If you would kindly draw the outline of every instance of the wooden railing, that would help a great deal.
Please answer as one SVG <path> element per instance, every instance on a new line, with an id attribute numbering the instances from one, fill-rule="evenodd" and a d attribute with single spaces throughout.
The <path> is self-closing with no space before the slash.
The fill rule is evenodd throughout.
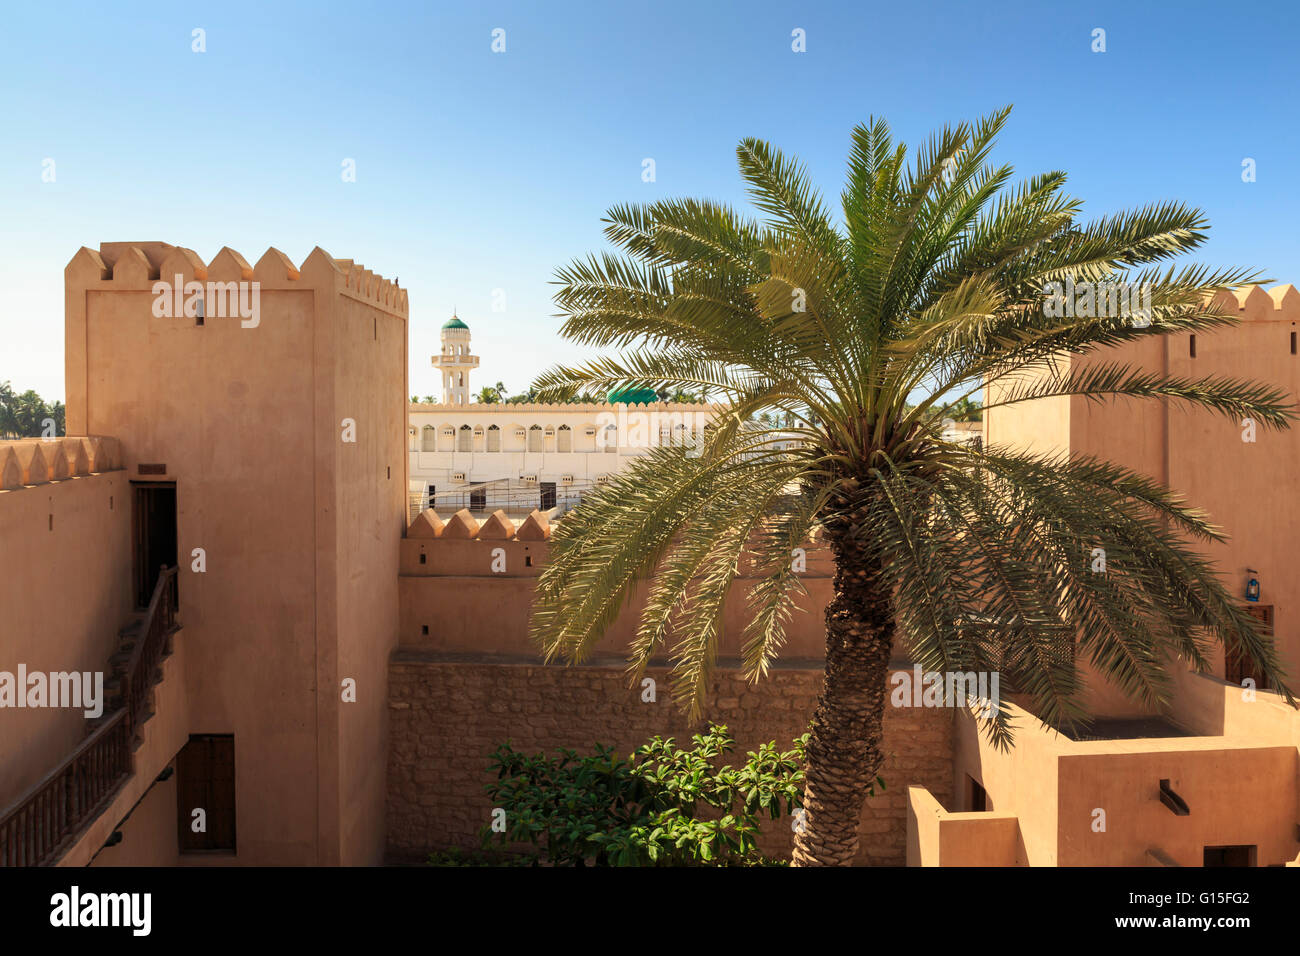
<path id="1" fill-rule="evenodd" d="M 124 705 L 87 737 L 62 763 L 0 813 L 0 866 L 41 866 L 55 862 L 72 839 L 101 812 L 123 780 L 133 772 L 134 738 L 143 721 L 153 674 L 159 666 L 177 622 L 176 568 L 162 570 L 122 682 Z"/>
<path id="2" fill-rule="evenodd" d="M 176 628 L 177 596 L 177 567 L 167 568 L 163 566 L 149 605 L 144 623 L 123 676 L 122 690 L 129 727 L 133 737 L 145 719 L 148 697 L 154 682 L 154 673 L 160 667 L 172 634 Z"/>
<path id="3" fill-rule="evenodd" d="M 126 710 L 122 709 L 82 742 L 70 757 L 18 799 L 0 819 L 0 866 L 45 866 L 56 858 L 65 841 L 102 810 L 102 805 L 132 769 L 131 737 Z"/>

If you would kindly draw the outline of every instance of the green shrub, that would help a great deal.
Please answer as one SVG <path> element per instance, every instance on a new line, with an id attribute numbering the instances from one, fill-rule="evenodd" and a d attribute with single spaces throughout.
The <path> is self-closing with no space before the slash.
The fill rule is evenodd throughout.
<path id="1" fill-rule="evenodd" d="M 739 767 L 717 766 L 718 759 L 735 748 L 725 725 L 711 725 L 706 733 L 692 737 L 693 749 L 679 749 L 673 740 L 656 736 L 623 761 L 610 746 L 596 745 L 593 755 L 580 756 L 573 750 L 557 749 L 554 756 L 518 753 L 506 742 L 492 754 L 497 779 L 485 788 L 505 814 L 504 832 L 494 832 L 491 823 L 483 828 L 483 843 L 529 843 L 540 848 L 549 864 L 564 866 L 766 865 L 779 862 L 763 858 L 755 844 L 761 817 L 775 820 L 801 806 L 805 735 L 795 741 L 793 750 L 778 754 L 774 741 L 762 746 Z"/>
<path id="2" fill-rule="evenodd" d="M 537 866 L 539 862 L 537 854 L 525 854 L 486 850 L 466 850 L 458 848 L 452 848 L 447 850 L 433 852 L 428 856 L 427 865 L 445 867 L 520 867 Z"/>

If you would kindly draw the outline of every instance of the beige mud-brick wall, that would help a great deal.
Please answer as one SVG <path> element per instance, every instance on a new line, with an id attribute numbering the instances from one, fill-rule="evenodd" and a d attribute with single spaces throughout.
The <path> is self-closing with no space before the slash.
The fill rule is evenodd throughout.
<path id="1" fill-rule="evenodd" d="M 14 487 L 0 488 L 0 671 L 16 676 L 21 665 L 30 673 L 72 672 L 105 674 L 118 632 L 131 612 L 130 526 L 131 504 L 127 480 L 115 461 L 99 461 L 56 481 L 32 473 L 32 457 L 77 439 L 58 441 L 0 442 L 0 476 L 9 475 Z M 0 708 L 0 811 L 56 768 L 87 736 L 85 708 Z M 87 473 L 87 467 L 103 468 L 103 473 Z M 40 484 L 20 484 L 30 479 Z"/>
<path id="2" fill-rule="evenodd" d="M 594 743 L 612 744 L 625 755 L 654 735 L 675 736 L 683 746 L 702 725 L 692 727 L 670 700 L 665 668 L 646 671 L 657 682 L 657 703 L 642 703 L 639 689 L 630 689 L 621 662 L 613 660 L 571 668 L 542 665 L 528 661 L 492 662 L 411 649 L 398 651 L 391 664 L 388 787 L 388 850 L 392 862 L 420 861 L 433 849 L 479 847 L 479 831 L 494 807 L 483 788 L 489 781 L 489 754 L 507 738 L 515 748 L 529 752 L 565 747 L 588 753 Z M 886 792 L 868 800 L 862 819 L 860 865 L 904 865 L 906 860 L 906 794 L 908 785 L 923 785 L 944 804 L 950 803 L 952 780 L 952 712 L 944 709 L 890 709 L 885 716 Z M 808 727 L 823 677 L 820 670 L 780 668 L 758 686 L 747 684 L 734 669 L 715 672 L 706 712 L 708 718 L 726 725 L 738 744 L 729 763 L 743 763 L 745 753 L 773 739 L 783 751 Z M 768 854 L 788 855 L 791 841 L 790 820 L 786 817 L 768 827 L 761 844 Z"/>
<path id="3" fill-rule="evenodd" d="M 234 734 L 238 863 L 246 865 L 321 865 L 379 863 L 384 851 L 386 677 L 388 657 L 397 640 L 398 546 L 406 520 L 407 293 L 359 264 L 316 249 L 298 266 L 272 247 L 254 264 L 227 247 L 206 263 L 191 250 L 159 242 L 106 244 L 80 250 L 66 269 L 67 427 L 120 438 L 127 481 L 142 481 L 139 464 L 164 464 L 162 479 L 176 484 L 180 611 L 187 656 L 185 698 L 191 717 L 187 734 Z M 156 281 L 184 289 L 188 282 L 257 282 L 261 318 L 254 326 L 212 307 L 200 326 L 196 317 L 154 315 Z M 342 684 L 355 680 L 355 702 L 342 702 Z M 194 570 L 194 548 L 205 550 L 206 570 Z M 355 441 L 343 441 L 343 419 L 353 422 Z"/>

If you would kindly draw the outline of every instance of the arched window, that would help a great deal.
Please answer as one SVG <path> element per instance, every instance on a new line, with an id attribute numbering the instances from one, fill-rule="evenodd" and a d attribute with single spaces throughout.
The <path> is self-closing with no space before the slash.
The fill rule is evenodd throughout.
<path id="1" fill-rule="evenodd" d="M 528 432 L 527 451 L 532 452 L 543 452 L 544 433 L 540 425 L 532 425 Z"/>
<path id="2" fill-rule="evenodd" d="M 470 452 L 473 450 L 472 439 L 473 432 L 468 424 L 461 425 L 458 433 L 457 448 L 457 452 Z"/>
<path id="3" fill-rule="evenodd" d="M 501 431 L 497 425 L 494 424 L 489 426 L 486 436 L 486 450 L 489 452 L 501 452 Z"/>
<path id="4" fill-rule="evenodd" d="M 557 452 L 572 452 L 572 432 L 568 425 L 561 425 L 558 430 L 557 435 Z"/>
<path id="5" fill-rule="evenodd" d="M 427 425 L 422 428 L 421 447 L 421 451 L 426 452 L 433 452 L 437 450 L 436 445 L 436 428 L 431 425 Z"/>
<path id="6" fill-rule="evenodd" d="M 617 425 L 612 423 L 605 426 L 603 442 L 605 452 L 613 454 L 617 452 L 618 446 L 618 430 Z"/>
<path id="7" fill-rule="evenodd" d="M 440 430 L 438 448 L 439 451 L 449 452 L 454 450 L 455 438 L 455 430 L 453 426 L 449 425 L 444 425 Z"/>

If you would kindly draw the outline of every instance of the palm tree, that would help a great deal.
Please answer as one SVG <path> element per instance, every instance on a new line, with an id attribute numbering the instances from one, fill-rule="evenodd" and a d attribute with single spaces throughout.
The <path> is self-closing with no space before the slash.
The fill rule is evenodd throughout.
<path id="1" fill-rule="evenodd" d="M 957 401 L 942 407 L 941 412 L 944 416 L 960 422 L 979 422 L 982 417 L 982 408 L 978 400 L 974 401 L 968 397 L 963 397 Z"/>
<path id="2" fill-rule="evenodd" d="M 47 404 L 35 390 L 30 389 L 20 394 L 14 392 L 9 382 L 0 383 L 0 438 L 16 439 L 21 438 L 49 437 L 46 420 L 54 422 L 53 435 L 64 434 L 65 409 L 63 403 L 58 400 L 51 405 Z"/>
<path id="3" fill-rule="evenodd" d="M 0 439 L 18 437 L 18 424 L 14 408 L 15 400 L 15 395 L 9 381 L 2 381 L 0 385 Z"/>
<path id="4" fill-rule="evenodd" d="M 537 389 L 531 386 L 526 392 L 511 396 L 504 401 L 509 404 L 532 404 L 539 400 Z"/>
<path id="5" fill-rule="evenodd" d="M 927 671 L 1000 672 L 1004 699 L 980 727 L 1001 748 L 1012 744 L 1008 685 L 1051 727 L 1084 720 L 1079 657 L 1132 697 L 1158 707 L 1169 699 L 1171 657 L 1205 670 L 1212 641 L 1251 659 L 1291 701 L 1272 642 L 1227 591 L 1197 545 L 1223 539 L 1208 519 L 1158 483 L 1110 462 L 959 445 L 941 440 L 941 404 L 990 386 L 990 409 L 1055 396 L 1160 398 L 1283 429 L 1296 414 L 1279 389 L 1223 379 L 1177 378 L 1111 362 L 1056 364 L 1054 358 L 1158 335 L 1219 327 L 1236 321 L 1209 301 L 1213 292 L 1259 279 L 1242 271 L 1156 265 L 1202 244 L 1208 227 L 1200 211 L 1168 202 L 1080 224 L 1081 202 L 1064 194 L 1065 174 L 1051 171 L 1010 187 L 1012 169 L 987 160 L 1009 109 L 943 130 L 911 158 L 881 119 L 854 129 L 840 223 L 834 221 L 801 166 L 761 140 L 745 138 L 737 149 L 740 171 L 763 218 L 756 221 L 715 202 L 686 199 L 612 208 L 605 233 L 625 253 L 578 260 L 557 272 L 564 335 L 582 345 L 619 348 L 622 354 L 549 370 L 536 382 L 544 397 L 617 386 L 707 390 L 731 405 L 696 455 L 656 448 L 593 493 L 553 530 L 551 559 L 539 578 L 531 629 L 546 658 L 581 661 L 615 618 L 633 582 L 650 580 L 628 661 L 634 679 L 656 654 L 670 655 L 674 698 L 697 719 L 717 652 L 725 596 L 742 565 L 760 578 L 750 591 L 742 664 L 749 680 L 763 678 L 779 651 L 800 585 L 790 552 L 815 535 L 834 557 L 833 598 L 826 608 L 825 682 L 810 727 L 803 827 L 795 836 L 794 864 L 848 864 L 855 858 L 860 811 L 881 766 L 886 671 L 896 644 Z M 1048 316 L 1043 289 L 1065 278 L 1153 283 L 1152 321 Z M 780 451 L 772 431 L 748 420 L 761 409 L 787 413 L 800 440 Z M 1099 546 L 1110 556 L 1106 574 L 1090 574 L 1089 555 Z"/>
<path id="6" fill-rule="evenodd" d="M 482 387 L 474 400 L 481 404 L 495 404 L 503 402 L 506 392 L 506 388 L 503 382 L 499 382 L 494 386 L 486 386 Z"/>

